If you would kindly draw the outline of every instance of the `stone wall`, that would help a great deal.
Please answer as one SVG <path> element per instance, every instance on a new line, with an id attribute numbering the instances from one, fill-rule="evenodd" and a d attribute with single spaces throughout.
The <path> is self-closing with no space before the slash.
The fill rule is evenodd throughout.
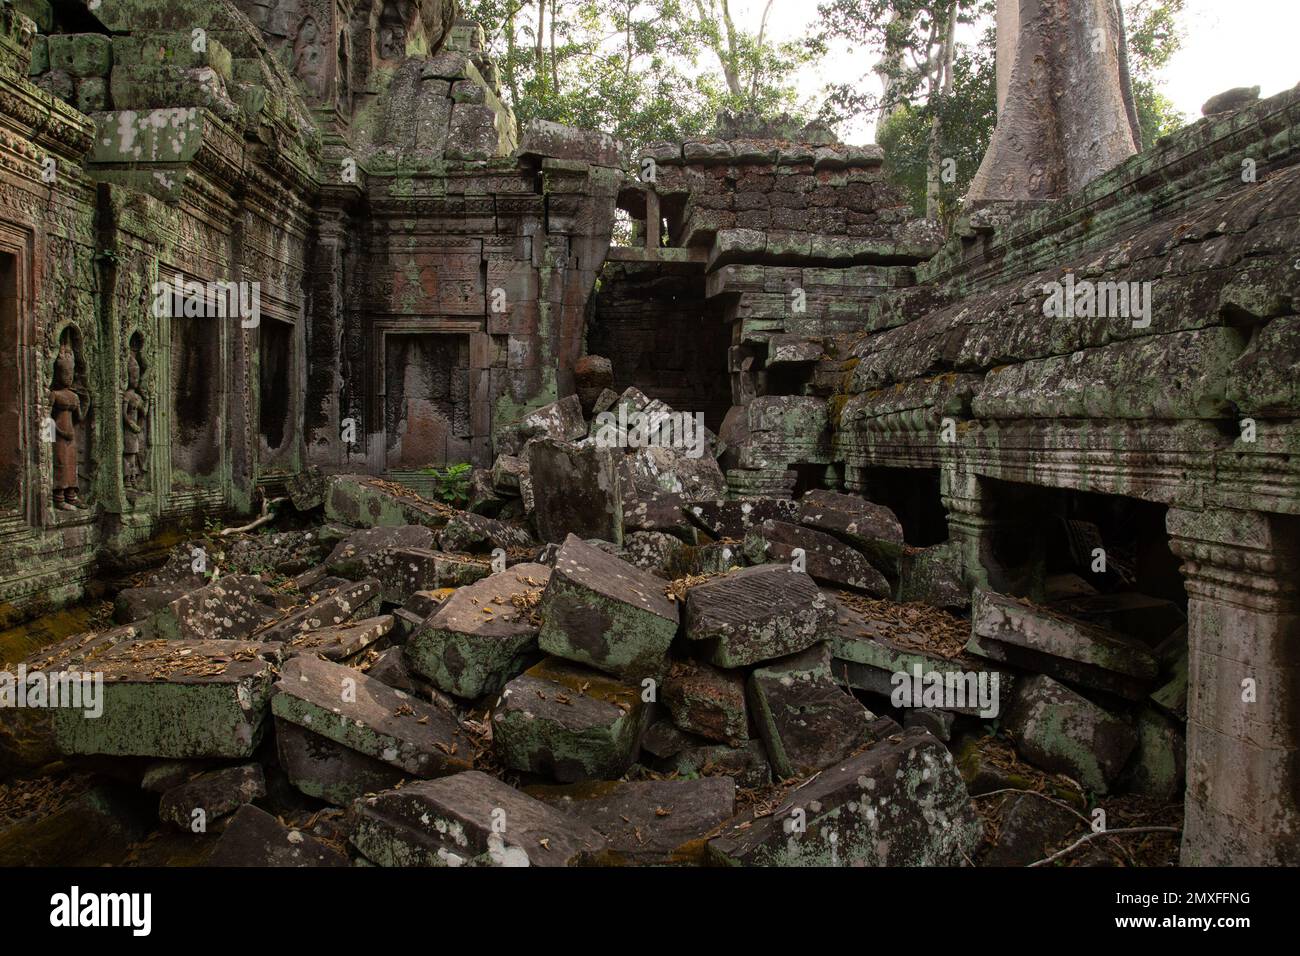
<path id="1" fill-rule="evenodd" d="M 572 365 L 582 352 L 586 303 L 608 246 L 622 159 L 610 138 L 537 123 L 518 144 L 478 27 L 458 18 L 454 0 L 268 3 L 103 1 L 92 11 L 29 0 L 3 5 L 4 42 L 0 44 L 0 177 L 0 303 L 4 303 L 3 417 L 18 424 L 4 454 L 0 619 L 20 617 L 80 596 L 92 575 L 124 568 L 166 528 L 254 510 L 306 466 L 397 475 L 457 461 L 491 464 L 493 428 L 572 391 Z M 40 440 L 61 341 L 71 350 L 78 485 L 75 507 L 58 508 L 52 475 L 61 444 Z M 221 283 L 257 302 L 257 315 L 212 315 Z"/>

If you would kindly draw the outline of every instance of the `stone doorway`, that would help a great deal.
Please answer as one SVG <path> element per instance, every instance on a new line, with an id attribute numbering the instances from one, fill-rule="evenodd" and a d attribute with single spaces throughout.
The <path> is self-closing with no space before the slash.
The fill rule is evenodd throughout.
<path id="1" fill-rule="evenodd" d="M 259 331 L 259 431 L 263 444 L 263 466 L 276 462 L 281 454 L 292 450 L 295 436 L 296 404 L 293 397 L 296 392 L 297 376 L 294 342 L 295 326 L 291 323 L 282 321 L 263 315 Z"/>
<path id="2" fill-rule="evenodd" d="M 221 417 L 221 383 L 222 365 L 220 320 L 204 316 L 192 317 L 175 315 L 170 318 L 171 466 L 174 486 L 181 487 L 219 474 L 222 458 Z"/>
<path id="3" fill-rule="evenodd" d="M 383 397 L 386 467 L 390 471 L 405 471 L 469 461 L 471 456 L 470 377 L 469 338 L 468 334 L 388 332 L 384 336 Z"/>
<path id="4" fill-rule="evenodd" d="M 0 513 L 22 511 L 23 501 L 22 392 L 19 358 L 19 335 L 21 318 L 18 256 L 10 253 L 0 253 Z"/>

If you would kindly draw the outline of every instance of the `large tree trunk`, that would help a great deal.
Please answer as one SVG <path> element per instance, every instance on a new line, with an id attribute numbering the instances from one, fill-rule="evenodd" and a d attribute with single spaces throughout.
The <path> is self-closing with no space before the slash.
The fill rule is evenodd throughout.
<path id="1" fill-rule="evenodd" d="M 1122 33 L 1114 0 L 1019 0 L 1019 24 L 1015 58 L 1005 101 L 991 143 L 967 196 L 968 204 L 1013 200 L 1050 200 L 1074 192 L 1137 152 L 1138 146 L 1126 101 Z"/>
<path id="2" fill-rule="evenodd" d="M 1019 0 L 998 0 L 996 14 L 996 73 L 998 114 L 1001 115 L 1009 87 L 1019 35 Z"/>

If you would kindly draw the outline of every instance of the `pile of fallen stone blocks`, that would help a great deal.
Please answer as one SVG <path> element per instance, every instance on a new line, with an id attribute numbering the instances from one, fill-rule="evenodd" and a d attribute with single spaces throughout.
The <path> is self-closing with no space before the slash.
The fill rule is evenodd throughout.
<path id="1" fill-rule="evenodd" d="M 224 865 L 567 865 L 571 864 L 960 865 L 982 858 L 984 826 L 972 796 L 1006 783 L 978 746 L 991 723 L 1002 722 L 1023 761 L 1078 793 L 1126 790 L 1170 799 L 1177 793 L 1186 671 L 1178 683 L 1175 644 L 1147 651 L 1111 627 L 985 590 L 975 592 L 970 623 L 939 609 L 967 603 L 958 570 L 944 550 L 910 548 L 894 513 L 860 497 L 822 490 L 791 498 L 726 499 L 716 461 L 717 437 L 700 435 L 703 454 L 596 439 L 600 413 L 623 406 L 654 418 L 673 411 L 641 394 L 588 390 L 588 409 L 577 395 L 534 412 L 506 431 L 489 480 L 496 518 L 428 501 L 398 483 L 361 475 L 301 476 L 288 489 L 299 508 L 325 518 L 311 528 L 191 540 L 115 600 L 115 626 L 64 641 L 23 662 L 28 671 L 97 673 L 104 679 L 97 717 L 78 707 L 0 711 L 0 756 L 10 770 L 61 761 L 115 769 L 115 785 L 70 797 L 50 819 L 91 817 L 122 847 L 183 844 L 186 859 Z M 998 822 L 1001 862 L 1027 862 L 1078 821 L 1067 814 L 1054 830 L 1016 804 Z M 1114 598 L 1089 605 L 1094 613 L 1171 624 L 1169 610 Z M 995 699 L 930 697 L 934 675 L 994 688 Z M 34 839 L 31 819 L 0 827 L 0 854 Z M 155 819 L 152 836 L 138 818 L 141 799 Z M 133 798 L 122 797 L 120 780 L 139 780 Z M 931 606 L 896 599 L 923 590 Z"/>

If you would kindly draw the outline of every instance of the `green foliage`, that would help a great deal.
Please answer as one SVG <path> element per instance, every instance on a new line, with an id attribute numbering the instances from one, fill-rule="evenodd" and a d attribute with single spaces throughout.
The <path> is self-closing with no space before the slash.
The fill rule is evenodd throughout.
<path id="1" fill-rule="evenodd" d="M 489 51 L 500 68 L 503 90 L 521 127 L 534 117 L 608 132 L 632 149 L 656 141 L 684 139 L 710 131 L 719 112 L 749 110 L 765 116 L 793 109 L 796 100 L 790 75 L 814 53 L 799 43 L 774 44 L 762 36 L 747 33 L 721 18 L 729 0 L 462 0 L 465 15 L 484 26 Z M 543 14 L 540 45 L 537 26 L 539 8 Z"/>
<path id="2" fill-rule="evenodd" d="M 935 92 L 932 71 L 940 28 L 952 0 L 824 0 L 819 6 L 822 22 L 822 44 L 837 39 L 869 47 L 880 60 L 859 82 L 829 88 L 820 118 L 834 125 L 864 114 L 887 114 L 877 128 L 877 141 L 886 152 L 886 172 L 892 182 L 906 191 L 918 216 L 926 214 L 927 178 L 931 156 L 955 160 L 955 181 L 940 183 L 938 215 L 949 226 L 989 144 L 996 121 L 996 37 L 992 24 L 993 4 L 983 0 L 959 0 L 956 6 L 958 22 L 984 25 L 977 44 L 957 44 L 951 93 Z M 1144 146 L 1182 127 L 1187 121 L 1159 91 L 1157 75 L 1179 48 L 1183 37 L 1180 20 L 1186 0 L 1124 0 L 1132 85 Z M 930 139 L 938 118 L 938 149 L 931 153 Z M 887 86 L 887 98 L 877 91 Z"/>
<path id="3" fill-rule="evenodd" d="M 934 101 L 902 106 L 881 125 L 876 138 L 886 153 L 885 171 L 890 181 L 903 189 L 911 200 L 915 214 L 922 217 L 926 213 L 929 140 L 936 111 L 940 119 L 939 156 L 953 161 L 951 168 L 955 175 L 951 182 L 940 180 L 939 219 L 947 226 L 951 226 L 964 196 L 987 150 L 996 121 L 995 36 L 990 28 L 978 47 L 960 52 L 954 62 L 954 83 L 952 93 Z"/>
<path id="4" fill-rule="evenodd" d="M 441 469 L 432 466 L 424 469 L 424 473 L 433 477 L 435 486 L 434 492 L 437 499 L 454 507 L 462 507 L 469 503 L 472 465 L 468 463 L 456 463 Z"/>
<path id="5" fill-rule="evenodd" d="M 1176 110 L 1170 100 L 1159 92 L 1157 75 L 1181 47 L 1184 34 L 1180 19 L 1184 11 L 1185 0 L 1125 0 L 1124 7 L 1133 91 L 1144 147 L 1149 147 L 1160 137 L 1176 131 L 1186 125 L 1188 119 Z"/>

